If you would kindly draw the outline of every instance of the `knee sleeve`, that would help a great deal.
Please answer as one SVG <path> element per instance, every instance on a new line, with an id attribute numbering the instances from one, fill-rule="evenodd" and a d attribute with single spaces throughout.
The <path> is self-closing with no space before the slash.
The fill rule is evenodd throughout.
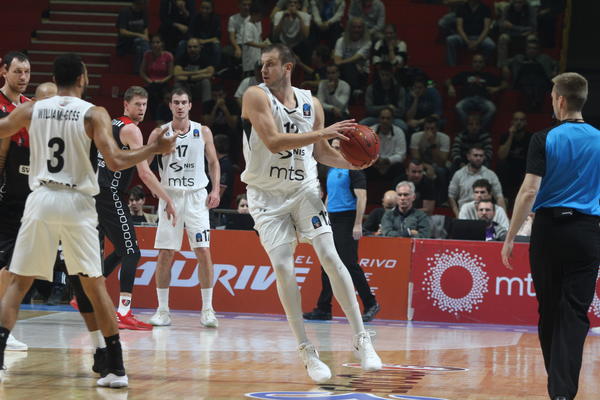
<path id="1" fill-rule="evenodd" d="M 123 256 L 121 260 L 120 288 L 121 292 L 132 293 L 138 263 L 141 257 L 140 249 L 138 249 L 132 253 Z"/>
<path id="2" fill-rule="evenodd" d="M 78 275 L 69 275 L 69 280 L 74 293 L 77 300 L 78 306 L 80 313 L 90 313 L 94 312 L 91 302 L 85 293 L 82 286 Z"/>

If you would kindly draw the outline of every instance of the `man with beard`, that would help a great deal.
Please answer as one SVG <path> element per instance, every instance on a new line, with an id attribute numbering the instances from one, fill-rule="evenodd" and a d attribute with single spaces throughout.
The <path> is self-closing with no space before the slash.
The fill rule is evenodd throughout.
<path id="1" fill-rule="evenodd" d="M 506 228 L 494 221 L 495 214 L 496 210 L 496 206 L 491 199 L 482 199 L 477 204 L 477 215 L 478 219 L 486 222 L 485 237 L 485 241 L 500 241 L 504 240 L 507 232 Z"/>

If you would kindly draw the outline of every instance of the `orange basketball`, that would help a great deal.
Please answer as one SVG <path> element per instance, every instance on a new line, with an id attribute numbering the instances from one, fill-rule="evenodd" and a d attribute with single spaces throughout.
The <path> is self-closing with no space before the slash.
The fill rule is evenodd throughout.
<path id="1" fill-rule="evenodd" d="M 344 158 L 352 164 L 356 166 L 361 166 L 370 162 L 378 157 L 379 153 L 379 139 L 376 133 L 372 131 L 369 127 L 360 124 L 353 130 L 347 131 L 343 133 L 351 140 L 347 141 L 340 141 L 340 149 Z"/>

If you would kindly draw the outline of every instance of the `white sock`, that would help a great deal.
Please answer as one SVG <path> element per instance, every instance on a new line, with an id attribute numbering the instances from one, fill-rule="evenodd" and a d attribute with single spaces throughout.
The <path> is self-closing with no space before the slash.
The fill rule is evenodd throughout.
<path id="1" fill-rule="evenodd" d="M 207 310 L 212 309 L 212 300 L 213 288 L 201 288 L 202 304 L 202 310 Z"/>
<path id="2" fill-rule="evenodd" d="M 318 236 L 312 240 L 315 251 L 323 267 L 329 278 L 334 296 L 340 305 L 344 312 L 355 335 L 365 330 L 353 283 L 348 270 L 344 265 L 339 256 L 335 248 L 332 233 L 325 233 Z"/>
<path id="3" fill-rule="evenodd" d="M 158 309 L 164 311 L 169 311 L 169 288 L 157 288 L 156 291 L 157 291 L 158 305 Z"/>
<path id="4" fill-rule="evenodd" d="M 120 295 L 118 310 L 119 314 L 124 316 L 129 313 L 131 304 L 131 295 Z"/>
<path id="5" fill-rule="evenodd" d="M 92 343 L 94 350 L 98 348 L 105 348 L 106 346 L 104 336 L 103 336 L 101 331 L 99 330 L 94 330 L 96 331 L 91 331 L 89 332 Z"/>
<path id="6" fill-rule="evenodd" d="M 296 277 L 293 259 L 293 247 L 290 243 L 276 247 L 269 253 L 269 257 L 273 266 L 276 276 L 278 294 L 289 324 L 296 338 L 298 345 L 309 342 L 305 329 L 301 306 L 300 292 L 296 281 Z"/>

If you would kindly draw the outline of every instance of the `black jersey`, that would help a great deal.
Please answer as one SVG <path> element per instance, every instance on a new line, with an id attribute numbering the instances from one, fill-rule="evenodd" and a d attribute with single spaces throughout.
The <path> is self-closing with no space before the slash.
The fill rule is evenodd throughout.
<path id="1" fill-rule="evenodd" d="M 24 127 L 14 135 L 10 137 L 10 145 L 6 158 L 5 169 L 5 178 L 3 192 L 4 190 L 4 198 L 19 201 L 25 201 L 30 192 L 28 179 L 30 159 L 29 138 L 28 132 Z M 0 118 L 4 117 L 18 106 L 10 100 L 0 91 Z M 21 94 L 19 102 L 23 103 L 31 100 Z"/>
<path id="2" fill-rule="evenodd" d="M 98 182 L 101 190 L 109 189 L 121 193 L 125 192 L 131 183 L 134 167 L 119 171 L 114 172 L 109 169 L 108 168 L 100 152 L 98 152 Z M 123 116 L 112 120 L 112 127 L 114 139 L 122 150 L 128 150 L 129 146 L 123 144 L 120 139 L 120 132 L 122 128 L 134 122 L 127 116 Z"/>

